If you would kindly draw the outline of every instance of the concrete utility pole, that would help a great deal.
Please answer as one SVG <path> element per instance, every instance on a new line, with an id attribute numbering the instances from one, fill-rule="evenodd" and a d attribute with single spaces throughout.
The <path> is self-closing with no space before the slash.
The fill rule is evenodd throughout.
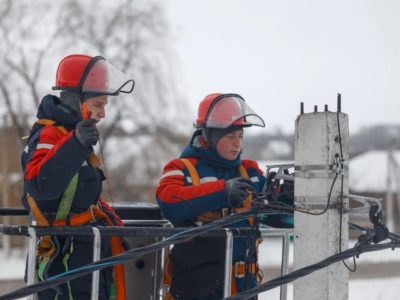
<path id="1" fill-rule="evenodd" d="M 324 112 L 317 112 L 316 105 L 313 113 L 303 113 L 303 102 L 301 106 L 301 113 L 296 120 L 295 161 L 295 200 L 296 208 L 305 210 L 314 213 L 320 213 L 327 209 L 322 215 L 312 215 L 295 212 L 294 270 L 298 269 L 315 263 L 339 252 L 339 243 L 341 238 L 341 250 L 348 249 L 348 214 L 342 214 L 342 230 L 340 238 L 340 208 L 341 183 L 343 174 L 343 206 L 348 208 L 348 196 L 349 192 L 348 179 L 348 162 L 349 158 L 348 143 L 349 137 L 348 116 L 340 111 L 340 95 L 338 95 L 338 112 L 329 112 L 326 105 Z M 349 273 L 344 264 L 340 262 L 294 281 L 294 300 L 341 300 L 348 299 L 348 287 Z M 328 200 L 330 191 L 329 207 L 327 208 Z"/>

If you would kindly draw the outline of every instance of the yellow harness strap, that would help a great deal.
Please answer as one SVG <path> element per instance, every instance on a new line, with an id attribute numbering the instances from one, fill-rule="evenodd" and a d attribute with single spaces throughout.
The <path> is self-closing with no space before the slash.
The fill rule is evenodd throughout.
<path id="1" fill-rule="evenodd" d="M 242 204 L 242 207 L 236 209 L 236 212 L 239 213 L 247 211 L 251 206 L 252 197 L 251 192 L 250 190 L 249 193 L 249 194 Z M 249 179 L 249 177 L 248 173 L 246 169 L 243 165 L 240 165 L 239 170 L 241 176 L 247 179 Z M 251 217 L 247 219 L 252 226 L 254 222 L 254 217 Z"/>
<path id="2" fill-rule="evenodd" d="M 56 122 L 56 121 L 49 119 L 40 119 L 36 121 L 35 124 L 47 126 L 54 126 L 54 125 Z M 55 127 L 65 134 L 69 133 L 68 132 L 68 131 L 64 126 L 60 125 Z"/>
<path id="3" fill-rule="evenodd" d="M 37 255 L 42 258 L 47 257 L 51 257 L 55 251 L 56 250 L 50 236 L 48 235 L 46 236 L 42 236 L 40 240 L 40 242 L 37 247 Z M 28 194 L 27 197 L 27 201 L 31 211 L 36 221 L 38 226 L 50 226 L 50 225 L 47 219 L 38 207 L 35 200 Z"/>
<path id="4" fill-rule="evenodd" d="M 192 185 L 196 186 L 200 185 L 200 181 L 198 173 L 194 166 L 189 159 L 183 158 L 182 157 L 181 161 L 185 166 L 189 172 L 190 178 L 191 176 L 192 184 Z"/>

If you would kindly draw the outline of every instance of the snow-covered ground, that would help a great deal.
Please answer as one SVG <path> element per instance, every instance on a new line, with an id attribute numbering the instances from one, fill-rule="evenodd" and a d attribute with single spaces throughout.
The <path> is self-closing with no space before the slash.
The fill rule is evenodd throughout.
<path id="1" fill-rule="evenodd" d="M 275 267 L 280 265 L 281 261 L 281 255 L 282 239 L 278 238 L 264 238 L 264 240 L 261 244 L 259 250 L 259 261 L 260 265 L 266 267 L 271 266 Z M 394 261 L 400 262 L 400 249 L 395 250 L 387 249 L 384 250 L 366 253 L 361 254 L 359 260 L 358 258 L 357 263 L 382 263 Z M 289 249 L 289 264 L 293 264 L 293 244 L 291 241 Z M 353 247 L 356 241 L 350 241 L 349 247 Z M 399 277 L 400 275 L 400 269 L 399 271 Z"/>
<path id="2" fill-rule="evenodd" d="M 350 280 L 349 285 L 349 300 L 391 300 L 400 298 L 398 290 L 400 285 L 400 269 L 399 271 L 399 276 L 391 278 L 357 279 Z M 279 266 L 281 259 L 281 250 L 282 240 L 278 238 L 265 238 L 259 249 L 260 257 L 259 256 L 260 265 L 265 268 Z M 400 262 L 400 249 L 394 250 L 389 249 L 385 250 L 361 254 L 356 264 Z M 279 287 L 261 294 L 260 293 L 259 300 L 280 300 L 280 291 Z M 288 284 L 288 300 L 293 300 L 293 284 Z M 290 243 L 289 254 L 289 264 L 292 265 L 293 261 L 293 243 Z M 350 246 L 354 246 L 354 241 L 350 242 Z"/>
<path id="3" fill-rule="evenodd" d="M 370 279 L 354 280 L 350 280 L 349 285 L 349 300 L 392 300 L 399 299 L 400 276 L 393 278 Z M 279 287 L 270 291 L 268 291 L 259 295 L 259 300 L 279 300 L 280 294 Z M 293 300 L 293 285 L 289 283 L 288 290 L 288 296 L 287 300 Z"/>
<path id="4" fill-rule="evenodd" d="M 399 276 L 391 278 L 360 279 L 354 280 L 350 280 L 349 287 L 350 285 L 349 300 L 389 300 L 398 299 L 398 291 L 400 284 L 400 269 Z M 10 257 L 5 257 L 4 253 L 0 249 L 0 280 L 23 279 L 25 264 L 25 253 L 17 250 L 12 251 Z M 281 255 L 281 240 L 277 238 L 266 238 L 260 247 L 260 264 L 264 267 L 275 267 L 280 265 Z M 385 250 L 361 255 L 357 262 L 358 264 L 369 263 L 388 262 L 392 261 L 400 262 L 400 250 Z M 259 300 L 279 300 L 280 289 L 276 288 L 260 295 Z M 288 300 L 293 299 L 292 295 L 293 291 L 293 284 L 288 284 Z M 290 249 L 290 258 L 293 258 L 293 246 L 291 242 Z"/>

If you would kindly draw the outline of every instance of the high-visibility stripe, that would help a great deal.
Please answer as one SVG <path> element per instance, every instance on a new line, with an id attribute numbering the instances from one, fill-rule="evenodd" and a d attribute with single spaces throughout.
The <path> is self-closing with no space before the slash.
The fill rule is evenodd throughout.
<path id="1" fill-rule="evenodd" d="M 204 177 L 199 179 L 201 184 L 203 183 L 210 182 L 218 181 L 219 179 L 216 177 Z M 192 178 L 189 176 L 187 176 L 186 179 L 187 182 L 191 184 L 192 184 Z"/>
<path id="2" fill-rule="evenodd" d="M 36 148 L 37 150 L 40 149 L 51 149 L 55 146 L 53 144 L 43 143 L 39 144 L 38 143 Z"/>
<path id="3" fill-rule="evenodd" d="M 252 177 L 249 179 L 253 182 L 259 182 L 259 178 L 256 176 Z"/>
<path id="4" fill-rule="evenodd" d="M 172 170 L 170 171 L 169 171 L 163 174 L 161 178 L 162 179 L 166 177 L 173 176 L 184 176 L 184 173 L 182 171 L 178 170 Z"/>
<path id="5" fill-rule="evenodd" d="M 220 180 L 216 177 L 202 177 L 204 178 L 200 178 L 200 183 L 203 183 L 216 181 Z"/>

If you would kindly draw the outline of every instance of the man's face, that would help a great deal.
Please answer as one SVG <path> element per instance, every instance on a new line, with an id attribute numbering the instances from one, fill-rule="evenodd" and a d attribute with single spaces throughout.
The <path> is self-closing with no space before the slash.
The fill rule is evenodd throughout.
<path id="1" fill-rule="evenodd" d="M 227 160 L 235 160 L 238 156 L 240 153 L 242 149 L 243 129 L 239 129 L 241 130 L 234 131 L 222 137 L 218 142 L 216 146 L 216 149 L 219 155 L 223 158 Z"/>
<path id="2" fill-rule="evenodd" d="M 85 101 L 88 111 L 90 112 L 91 118 L 95 119 L 97 123 L 101 121 L 101 119 L 105 118 L 106 114 L 105 111 L 105 107 L 108 103 L 108 100 L 106 95 L 105 95 L 94 98 L 91 98 Z"/>

